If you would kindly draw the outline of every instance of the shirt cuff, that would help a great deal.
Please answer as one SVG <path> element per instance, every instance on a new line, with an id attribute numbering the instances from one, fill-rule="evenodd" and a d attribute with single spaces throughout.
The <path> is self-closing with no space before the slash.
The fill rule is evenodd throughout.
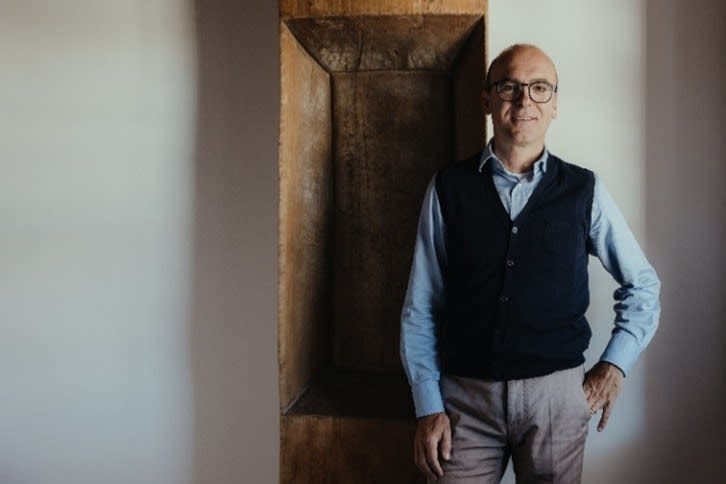
<path id="1" fill-rule="evenodd" d="M 628 333 L 616 332 L 612 336 L 599 361 L 606 361 L 616 366 L 627 376 L 638 357 L 640 352 L 640 348 L 638 344 Z"/>
<path id="2" fill-rule="evenodd" d="M 438 380 L 426 380 L 412 385 L 412 390 L 415 408 L 416 417 L 421 417 L 432 414 L 444 412 L 444 406 Z"/>

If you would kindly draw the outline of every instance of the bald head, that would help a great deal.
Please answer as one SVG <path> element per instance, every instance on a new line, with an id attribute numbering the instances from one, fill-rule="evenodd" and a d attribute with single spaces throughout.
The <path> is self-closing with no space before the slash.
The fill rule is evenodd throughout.
<path id="1" fill-rule="evenodd" d="M 544 59 L 551 67 L 551 71 L 554 77 L 555 85 L 559 82 L 555 66 L 551 59 L 541 49 L 534 45 L 530 44 L 514 44 L 505 49 L 493 60 L 487 73 L 485 90 L 493 83 L 501 79 L 502 73 L 515 57 L 523 57 L 535 60 L 540 60 Z"/>
<path id="2" fill-rule="evenodd" d="M 526 167 L 540 155 L 544 147 L 545 137 L 551 121 L 557 117 L 557 74 L 551 59 L 540 49 L 535 46 L 518 44 L 507 48 L 492 62 L 482 96 L 484 112 L 491 116 L 494 132 L 494 148 L 498 156 L 508 158 L 505 162 L 510 163 L 512 167 Z M 538 87 L 533 98 L 532 86 Z M 501 86 L 510 90 L 500 91 Z"/>

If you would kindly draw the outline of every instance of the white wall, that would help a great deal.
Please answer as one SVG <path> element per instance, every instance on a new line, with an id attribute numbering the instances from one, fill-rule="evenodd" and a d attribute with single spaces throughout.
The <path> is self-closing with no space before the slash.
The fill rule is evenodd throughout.
<path id="1" fill-rule="evenodd" d="M 276 273 L 276 139 L 278 108 L 276 6 L 268 1 L 238 8 L 237 2 L 50 0 L 0 1 L 0 311 L 0 483 L 90 484 L 95 483 L 273 482 L 277 481 Z"/>
<path id="2" fill-rule="evenodd" d="M 278 53 L 275 2 L 219 0 L 182 1 L 2 0 L 0 7 L 0 451 L 0 483 L 276 483 L 278 419 L 275 330 L 276 308 Z M 552 126 L 549 144 L 553 152 L 600 172 L 664 281 L 662 329 L 628 378 L 609 427 L 601 435 L 593 430 L 587 449 L 585 482 L 716 482 L 724 424 L 725 283 L 720 251 L 726 241 L 723 140 L 726 69 L 723 57 L 726 8 L 720 1 L 652 0 L 607 2 L 491 0 L 490 54 L 513 42 L 537 42 L 556 60 L 561 78 L 560 117 Z M 594 362 L 607 338 L 613 285 L 594 262 L 592 318 L 596 333 L 588 358 Z"/>
<path id="3" fill-rule="evenodd" d="M 0 355 L 0 482 L 179 482 L 191 471 L 193 424 L 192 384 L 187 354 L 190 299 L 194 109 L 194 41 L 190 11 L 176 4 L 156 2 L 147 10 L 142 2 L 2 2 L 0 20 L 1 110 L 0 176 L 0 324 L 3 328 Z"/>

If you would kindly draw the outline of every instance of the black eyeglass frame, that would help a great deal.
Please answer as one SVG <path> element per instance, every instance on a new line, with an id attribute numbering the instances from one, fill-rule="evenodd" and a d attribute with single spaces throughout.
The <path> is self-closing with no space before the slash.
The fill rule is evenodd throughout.
<path id="1" fill-rule="evenodd" d="M 524 89 L 524 87 L 527 87 L 527 94 L 532 101 L 538 104 L 544 104 L 550 102 L 555 93 L 557 93 L 558 85 L 554 85 L 544 80 L 539 80 L 528 83 L 524 83 L 510 79 L 503 79 L 501 80 L 487 85 L 490 90 L 493 86 L 495 88 L 498 96 L 502 101 L 509 102 L 513 101 L 519 97 Z M 538 101 L 533 98 L 531 92 L 531 85 L 544 84 L 550 87 L 550 97 L 545 101 Z M 511 83 L 517 85 L 516 95 L 513 95 L 512 99 L 507 99 L 503 98 L 500 92 L 500 85 L 505 83 Z"/>

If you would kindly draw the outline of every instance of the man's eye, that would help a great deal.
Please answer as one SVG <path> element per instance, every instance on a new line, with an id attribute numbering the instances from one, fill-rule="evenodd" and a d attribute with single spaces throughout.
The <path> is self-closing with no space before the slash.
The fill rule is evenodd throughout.
<path id="1" fill-rule="evenodd" d="M 531 87 L 534 92 L 543 94 L 545 93 L 549 90 L 549 86 L 547 84 L 541 83 L 536 83 L 531 86 Z"/>
<path id="2" fill-rule="evenodd" d="M 515 88 L 516 85 L 512 83 L 504 83 L 500 85 L 500 92 L 509 92 L 514 91 L 516 87 Z"/>

